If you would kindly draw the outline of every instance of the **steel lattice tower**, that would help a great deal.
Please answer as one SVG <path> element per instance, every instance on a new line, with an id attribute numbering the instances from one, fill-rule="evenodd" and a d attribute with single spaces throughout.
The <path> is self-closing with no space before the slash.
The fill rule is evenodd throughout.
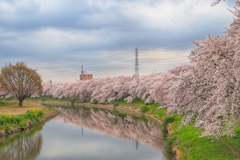
<path id="1" fill-rule="evenodd" d="M 138 51 L 136 47 L 135 56 L 135 70 L 134 74 L 135 76 L 139 76 L 139 72 L 138 61 Z"/>

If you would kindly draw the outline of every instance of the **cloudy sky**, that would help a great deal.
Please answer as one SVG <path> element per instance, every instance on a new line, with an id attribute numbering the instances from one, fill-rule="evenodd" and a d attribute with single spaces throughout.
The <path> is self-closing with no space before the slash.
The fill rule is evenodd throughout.
<path id="1" fill-rule="evenodd" d="M 196 47 L 191 43 L 191 39 L 198 41 L 210 34 L 214 36 L 221 36 L 225 30 L 224 27 L 228 27 L 232 20 L 233 15 L 226 9 L 232 9 L 234 5 L 233 1 L 229 0 L 225 1 L 214 7 L 211 7 L 211 3 L 215 0 L 127 0 L 83 0 L 0 0 L 0 67 L 5 66 L 7 62 L 13 64 L 19 61 L 23 61 L 27 63 L 29 67 L 36 69 L 41 76 L 44 82 L 51 80 L 56 83 L 71 82 L 78 81 L 82 64 L 86 73 L 92 73 L 94 78 L 101 77 L 124 75 L 133 75 L 134 71 L 135 48 L 138 47 L 139 61 L 139 69 L 140 75 L 150 74 L 154 72 L 162 72 L 179 65 L 188 62 L 188 56 L 190 51 Z"/>

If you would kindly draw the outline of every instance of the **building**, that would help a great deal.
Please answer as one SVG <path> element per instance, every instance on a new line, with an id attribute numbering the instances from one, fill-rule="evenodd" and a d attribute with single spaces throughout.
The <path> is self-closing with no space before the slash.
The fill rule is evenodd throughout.
<path id="1" fill-rule="evenodd" d="M 81 74 L 80 76 L 80 80 L 88 80 L 93 78 L 93 75 L 91 74 Z"/>
<path id="2" fill-rule="evenodd" d="M 82 68 L 82 72 L 81 70 L 80 80 L 88 80 L 93 79 L 93 74 L 85 74 L 85 71 L 83 71 L 83 65 Z"/>

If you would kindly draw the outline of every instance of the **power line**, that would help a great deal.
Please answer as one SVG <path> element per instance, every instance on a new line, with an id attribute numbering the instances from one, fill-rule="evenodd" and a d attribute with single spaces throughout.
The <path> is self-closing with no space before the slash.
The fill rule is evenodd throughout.
<path id="1" fill-rule="evenodd" d="M 138 61 L 138 51 L 136 47 L 135 54 L 135 69 L 134 74 L 135 76 L 139 76 L 139 72 Z"/>
<path id="2" fill-rule="evenodd" d="M 80 71 L 81 65 L 87 66 L 87 70 L 92 73 L 103 73 L 107 71 L 117 71 L 123 69 L 131 68 L 134 64 L 132 63 L 134 58 L 133 56 L 129 56 L 130 51 L 125 51 L 123 52 L 117 52 L 116 54 L 102 53 L 101 54 L 91 58 L 91 59 L 87 58 L 87 59 L 82 58 L 78 60 L 72 61 L 65 61 L 54 63 L 32 63 L 31 67 L 32 66 L 38 69 L 39 72 L 45 76 L 50 76 L 55 77 L 63 75 L 79 75 Z M 135 54 L 135 66 L 134 75 L 139 75 L 139 62 L 141 63 L 141 67 L 146 67 L 159 65 L 167 65 L 172 63 L 176 65 L 181 62 L 185 63 L 187 58 L 181 54 L 177 54 L 180 53 L 186 52 L 188 51 L 164 50 L 160 49 L 150 50 L 142 50 L 139 54 L 139 51 L 136 47 Z"/>

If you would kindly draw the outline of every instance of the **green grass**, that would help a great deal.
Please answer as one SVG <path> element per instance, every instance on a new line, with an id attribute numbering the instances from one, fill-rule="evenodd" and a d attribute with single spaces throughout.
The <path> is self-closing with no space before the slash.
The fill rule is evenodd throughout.
<path id="1" fill-rule="evenodd" d="M 3 106 L 8 106 L 17 105 L 18 104 L 16 100 L 16 102 L 8 99 L 0 99 L 0 107 Z"/>
<path id="2" fill-rule="evenodd" d="M 11 128 L 27 127 L 28 125 L 33 126 L 37 125 L 39 122 L 43 121 L 44 117 L 44 112 L 41 110 L 30 110 L 25 113 L 26 114 L 18 115 L 14 115 L 4 114 L 0 115 L 0 129 L 5 129 L 6 132 L 10 132 Z"/>
<path id="3" fill-rule="evenodd" d="M 113 102 L 113 106 L 134 106 L 139 107 L 142 113 L 146 113 L 155 115 L 161 117 L 165 116 L 166 114 L 166 109 L 159 109 L 157 108 L 161 105 L 157 103 L 152 103 L 147 105 L 144 101 L 139 98 L 135 98 L 131 103 L 127 103 L 124 99 L 116 100 Z"/>
<path id="4" fill-rule="evenodd" d="M 119 106 L 119 103 L 117 102 L 113 102 L 113 107 L 115 108 Z"/>
<path id="5" fill-rule="evenodd" d="M 202 132 L 194 127 L 193 125 L 188 125 L 190 126 L 185 126 L 181 128 L 178 132 L 175 133 L 176 139 L 179 144 L 179 148 L 183 151 L 184 155 L 182 158 L 187 160 L 192 159 L 204 159 L 208 159 L 215 160 L 213 159 L 220 160 L 233 160 L 237 158 L 233 154 L 229 149 L 223 142 L 222 144 L 221 138 L 219 139 L 215 139 L 212 137 L 200 137 Z"/>
<path id="6" fill-rule="evenodd" d="M 127 103 L 124 99 L 118 99 L 120 100 L 116 100 L 113 102 L 113 106 L 114 104 L 118 104 L 118 106 L 129 106 L 131 104 Z"/>
<path id="7" fill-rule="evenodd" d="M 0 106 L 3 106 L 4 104 L 4 102 L 0 100 Z"/>
<path id="8" fill-rule="evenodd" d="M 232 137 L 223 136 L 217 139 L 213 137 L 209 136 L 205 137 L 201 137 L 202 133 L 204 130 L 199 128 L 195 128 L 193 124 L 185 126 L 181 126 L 181 122 L 183 117 L 182 115 L 172 114 L 168 115 L 166 114 L 167 110 L 163 108 L 158 108 L 159 104 L 152 104 L 146 105 L 138 100 L 137 103 L 133 103 L 129 105 L 137 105 L 141 107 L 141 111 L 150 115 L 152 115 L 162 120 L 162 127 L 163 135 L 165 138 L 165 146 L 166 150 L 171 152 L 174 146 L 178 146 L 179 150 L 183 153 L 181 160 L 233 160 L 240 159 L 240 124 L 236 127 L 235 132 L 236 136 Z M 174 133 L 170 135 L 167 134 L 167 125 L 170 124 Z"/>
<path id="9" fill-rule="evenodd" d="M 169 135 L 166 139 L 166 149 L 167 149 L 171 150 L 174 146 L 178 146 L 178 147 L 183 154 L 181 160 L 234 160 L 240 158 L 240 135 L 234 136 L 235 137 L 230 137 L 224 136 L 217 139 L 213 137 L 209 136 L 205 137 L 201 137 L 202 133 L 205 130 L 201 129 L 195 128 L 193 124 L 181 127 L 181 124 L 182 116 L 172 115 L 170 116 L 166 116 L 164 119 L 163 124 L 163 128 L 167 129 L 166 128 L 167 124 L 171 123 L 174 131 L 176 131 L 171 135 Z M 236 153 L 235 155 L 233 154 Z"/>
<path id="10" fill-rule="evenodd" d="M 141 107 L 145 105 L 145 102 L 139 98 L 135 98 L 132 102 L 131 104 L 135 104 L 133 105 Z"/>
<path id="11" fill-rule="evenodd" d="M 145 105 L 146 106 L 142 106 L 140 111 L 143 113 L 145 113 L 151 109 L 149 107 Z"/>

